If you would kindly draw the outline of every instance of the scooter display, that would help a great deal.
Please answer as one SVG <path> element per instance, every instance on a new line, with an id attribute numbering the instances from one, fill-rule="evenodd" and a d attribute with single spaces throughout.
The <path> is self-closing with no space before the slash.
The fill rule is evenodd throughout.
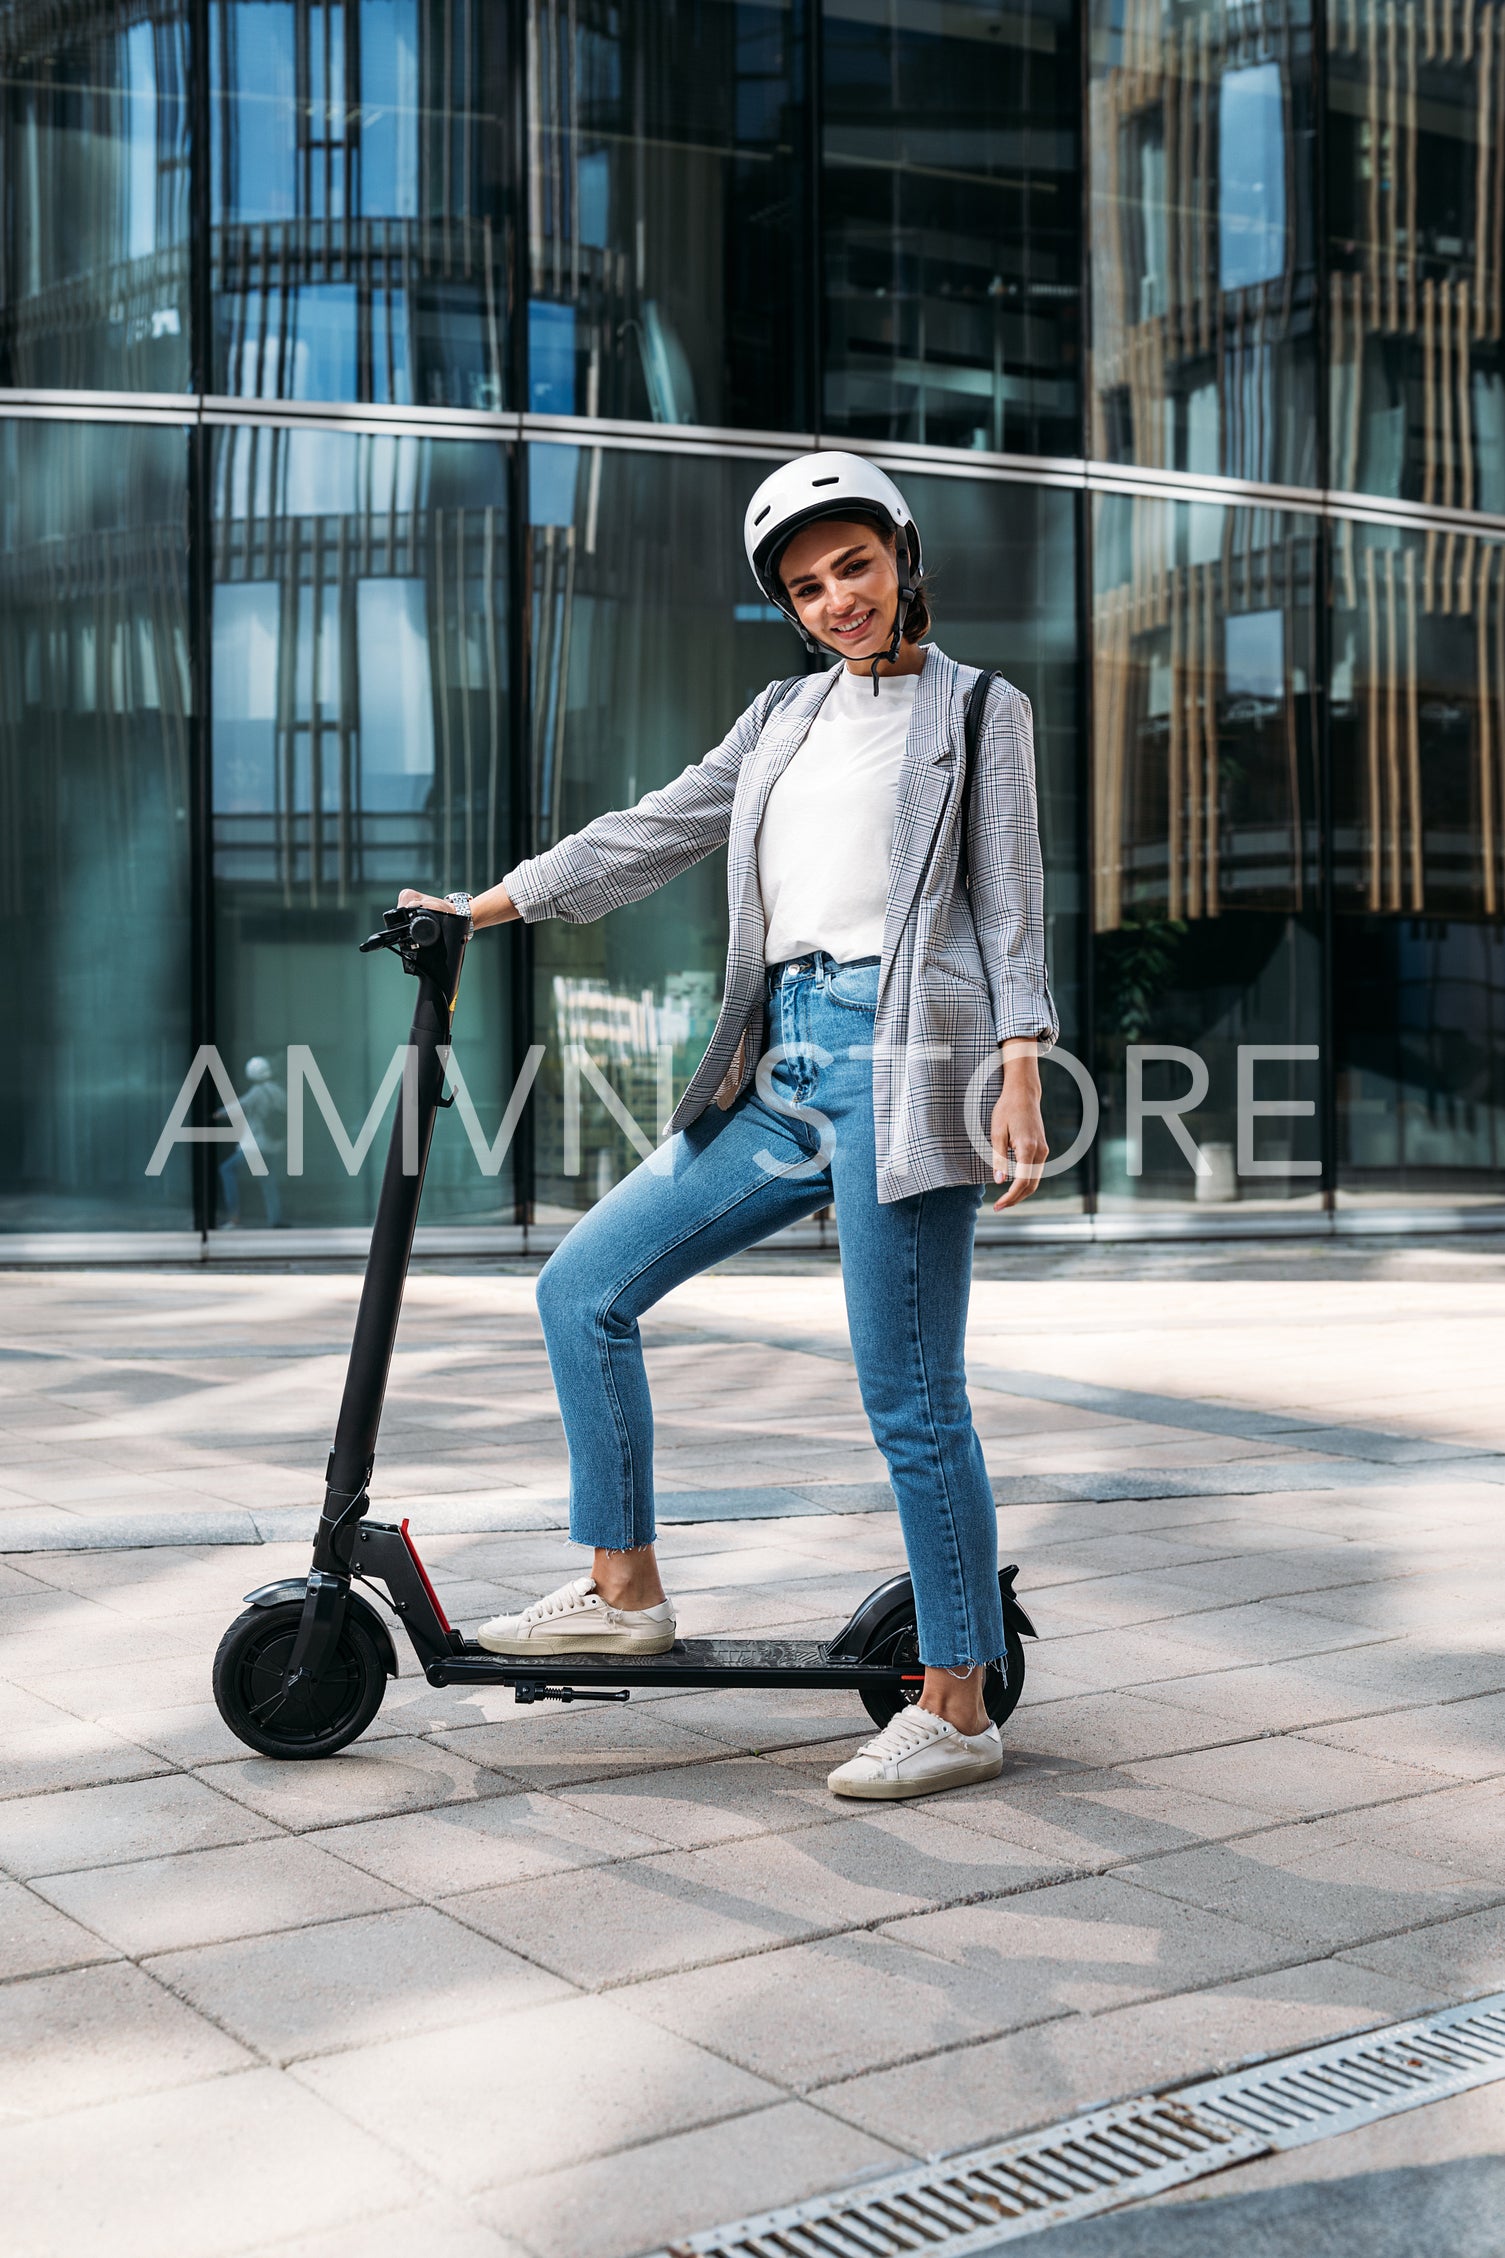
<path id="1" fill-rule="evenodd" d="M 895 1575 L 867 1597 L 831 1640 L 683 1639 L 662 1655 L 633 1660 L 602 1652 L 546 1656 L 492 1654 L 451 1627 L 404 1519 L 398 1525 L 369 1519 L 377 1438 L 434 1125 L 442 1106 L 451 1026 L 470 927 L 466 918 L 414 908 L 385 911 L 383 930 L 359 944 L 364 952 L 392 951 L 418 983 L 408 1065 L 417 1082 L 393 1125 L 309 1574 L 258 1588 L 221 1641 L 213 1667 L 213 1694 L 224 1721 L 245 1745 L 269 1757 L 298 1760 L 330 1756 L 356 1739 L 376 1717 L 389 1678 L 399 1674 L 396 1642 L 379 1600 L 404 1630 L 429 1684 L 511 1686 L 516 1702 L 629 1699 L 633 1687 L 851 1688 L 879 1727 L 918 1695 L 924 1683 L 909 1576 Z M 1014 1591 L 1015 1566 L 1000 1571 L 1006 1652 L 988 1673 L 984 1698 L 991 1718 L 1001 1725 L 1019 1702 L 1024 1680 L 1023 1638 L 1036 1634 Z"/>

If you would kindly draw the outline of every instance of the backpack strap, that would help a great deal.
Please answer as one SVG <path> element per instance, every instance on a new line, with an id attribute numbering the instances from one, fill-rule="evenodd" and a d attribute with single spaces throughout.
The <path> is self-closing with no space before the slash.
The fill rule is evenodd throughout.
<path id="1" fill-rule="evenodd" d="M 985 670 L 980 674 L 968 693 L 965 710 L 962 788 L 963 809 L 958 854 L 958 875 L 963 888 L 970 888 L 969 848 L 970 806 L 973 773 L 988 699 L 993 681 L 1004 679 L 1000 670 Z"/>
<path id="2" fill-rule="evenodd" d="M 765 712 L 763 727 L 766 728 L 774 713 L 791 693 L 810 678 L 808 674 L 802 674 L 786 678 L 778 684 Z"/>

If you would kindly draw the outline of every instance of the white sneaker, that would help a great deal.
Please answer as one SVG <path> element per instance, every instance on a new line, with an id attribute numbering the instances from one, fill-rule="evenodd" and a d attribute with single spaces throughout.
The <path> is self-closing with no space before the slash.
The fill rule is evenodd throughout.
<path id="1" fill-rule="evenodd" d="M 558 1654 L 601 1651 L 653 1655 L 667 1651 L 675 1642 L 676 1620 L 672 1601 L 666 1600 L 642 1611 L 611 1608 L 600 1596 L 590 1575 L 567 1583 L 515 1615 L 497 1617 L 482 1625 L 475 1635 L 480 1646 L 493 1653 Z"/>
<path id="2" fill-rule="evenodd" d="M 1004 1764 L 999 1726 L 992 1723 L 979 1735 L 963 1736 L 947 1722 L 916 1705 L 902 1708 L 876 1738 L 863 1745 L 855 1757 L 829 1773 L 827 1785 L 837 1795 L 878 1800 L 905 1799 L 997 1777 Z"/>

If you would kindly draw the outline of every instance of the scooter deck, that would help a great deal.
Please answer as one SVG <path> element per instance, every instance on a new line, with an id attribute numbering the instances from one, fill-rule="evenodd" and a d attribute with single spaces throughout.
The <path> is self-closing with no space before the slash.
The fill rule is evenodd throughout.
<path id="1" fill-rule="evenodd" d="M 634 1657 L 599 1651 L 556 1655 L 494 1654 L 467 1640 L 463 1648 L 429 1664 L 427 1674 L 433 1683 L 482 1683 L 616 1687 L 647 1686 L 715 1687 L 730 1685 L 826 1688 L 897 1687 L 904 1675 L 895 1667 L 833 1658 L 824 1642 L 810 1641 L 705 1639 L 680 1641 L 662 1654 Z"/>

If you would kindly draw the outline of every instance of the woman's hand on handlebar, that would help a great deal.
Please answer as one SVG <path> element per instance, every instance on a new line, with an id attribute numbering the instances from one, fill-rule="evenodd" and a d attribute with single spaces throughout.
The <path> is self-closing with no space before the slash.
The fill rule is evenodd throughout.
<path id="1" fill-rule="evenodd" d="M 503 886 L 499 884 L 472 898 L 472 925 L 474 929 L 515 920 L 521 915 Z M 399 892 L 397 907 L 422 907 L 448 915 L 455 915 L 454 907 L 448 900 L 425 893 L 418 888 L 406 887 Z"/>

